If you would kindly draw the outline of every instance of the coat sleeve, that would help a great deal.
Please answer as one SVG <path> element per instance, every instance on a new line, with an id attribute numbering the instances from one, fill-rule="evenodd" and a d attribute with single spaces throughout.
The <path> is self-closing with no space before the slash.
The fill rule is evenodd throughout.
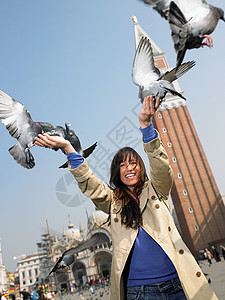
<path id="1" fill-rule="evenodd" d="M 82 193 L 86 196 L 91 199 L 97 208 L 103 211 L 109 215 L 111 202 L 113 198 L 113 192 L 110 188 L 106 186 L 106 184 L 97 178 L 89 166 L 86 160 L 84 160 L 84 162 L 78 167 L 74 169 L 72 169 L 69 163 L 69 169 L 70 171 L 74 176 L 78 183 L 78 185 Z"/>
<path id="2" fill-rule="evenodd" d="M 148 156 L 149 161 L 150 165 L 150 176 L 151 182 L 154 188 L 159 195 L 165 200 L 167 200 L 172 186 L 173 180 L 173 172 L 171 166 L 169 165 L 169 161 L 168 156 L 164 148 L 160 138 L 159 133 L 157 138 L 153 140 L 148 143 L 144 143 L 144 149 Z"/>

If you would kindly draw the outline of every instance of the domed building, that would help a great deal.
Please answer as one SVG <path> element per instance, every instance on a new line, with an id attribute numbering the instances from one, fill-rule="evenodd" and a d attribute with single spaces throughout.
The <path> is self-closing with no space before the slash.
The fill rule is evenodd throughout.
<path id="1" fill-rule="evenodd" d="M 45 235 L 42 236 L 42 242 L 38 243 L 40 253 L 43 249 L 47 249 L 46 254 L 46 259 L 41 267 L 42 281 L 46 283 L 46 278 L 53 267 L 52 260 L 56 263 L 63 253 L 70 248 L 79 249 L 79 245 L 83 245 L 88 244 L 88 247 L 81 247 L 85 249 L 74 255 L 74 260 L 69 270 L 63 270 L 56 273 L 52 273 L 49 278 L 49 282 L 54 285 L 57 290 L 64 290 L 69 288 L 72 286 L 83 286 L 92 279 L 98 280 L 98 279 L 103 277 L 108 278 L 110 275 L 112 255 L 112 246 L 110 228 L 107 221 L 108 215 L 101 211 L 95 209 L 87 219 L 87 230 L 83 230 L 81 225 L 79 229 L 75 228 L 69 217 L 69 221 L 67 231 L 63 230 L 63 233 L 61 237 L 53 236 L 48 237 Z M 90 245 L 90 241 L 94 241 Z"/>
<path id="2" fill-rule="evenodd" d="M 108 215 L 102 211 L 97 209 L 96 210 L 92 212 L 88 219 L 88 230 L 92 230 L 97 228 L 102 227 L 110 231 L 110 226 L 109 226 L 107 221 L 108 219 Z"/>
<path id="3" fill-rule="evenodd" d="M 69 241 L 70 240 L 80 240 L 82 239 L 81 234 L 79 229 L 74 228 L 74 225 L 69 221 L 68 229 L 66 235 Z"/>

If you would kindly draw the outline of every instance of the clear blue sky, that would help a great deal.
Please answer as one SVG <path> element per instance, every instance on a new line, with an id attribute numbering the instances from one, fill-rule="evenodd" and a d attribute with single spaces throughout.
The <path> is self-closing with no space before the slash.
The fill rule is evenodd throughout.
<path id="1" fill-rule="evenodd" d="M 131 77 L 132 66 L 135 49 L 132 15 L 136 15 L 141 26 L 167 55 L 168 62 L 171 67 L 175 66 L 176 57 L 168 24 L 152 8 L 137 0 L 92 1 L 56 0 L 23 1 L 2 0 L 0 6 L 1 10 L 0 27 L 1 44 L 0 53 L 0 89 L 24 104 L 35 121 L 46 121 L 62 126 L 68 121 L 79 137 L 84 149 L 97 140 L 101 148 L 111 155 L 116 148 L 112 141 L 118 127 L 127 122 L 132 126 L 138 124 L 133 109 L 138 102 L 138 88 L 133 83 Z M 65 160 L 63 153 L 35 147 L 31 150 L 35 158 L 36 166 L 31 170 L 24 169 L 13 160 L 7 150 L 17 141 L 10 136 L 2 123 L 0 123 L 1 201 L 0 235 L 2 242 L 3 262 L 9 271 L 14 271 L 17 265 L 12 256 L 36 252 L 36 244 L 48 221 L 50 227 L 61 233 L 67 226 L 69 213 L 74 227 L 86 226 L 86 207 L 89 215 L 94 208 L 90 201 L 79 197 L 73 184 L 69 185 L 68 171 L 57 169 Z M 225 63 L 224 55 L 225 43 L 224 35 L 225 23 L 220 21 L 213 35 L 214 47 L 189 51 L 184 60 L 196 60 L 197 64 L 192 70 L 180 79 L 179 83 L 187 99 L 187 105 L 221 194 L 225 194 L 225 161 L 224 156 L 225 100 L 224 91 L 225 81 L 224 77 Z M 66 195 L 75 193 L 77 198 L 67 200 L 55 193 L 58 190 Z M 210 0 L 210 3 L 225 8 L 223 1 Z M 98 168 L 98 161 L 90 158 L 90 162 Z M 137 150 L 142 154 L 141 146 L 136 146 Z M 130 141 L 121 139 L 124 145 Z M 138 131 L 135 138 L 140 138 Z M 103 160 L 108 163 L 109 158 Z"/>

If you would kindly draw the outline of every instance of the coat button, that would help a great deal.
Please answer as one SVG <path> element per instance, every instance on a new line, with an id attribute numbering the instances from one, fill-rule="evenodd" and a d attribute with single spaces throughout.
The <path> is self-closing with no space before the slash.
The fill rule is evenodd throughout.
<path id="1" fill-rule="evenodd" d="M 168 231 L 171 231 L 171 227 L 169 225 L 168 227 Z"/>
<path id="2" fill-rule="evenodd" d="M 201 272 L 199 270 L 196 274 L 197 277 L 200 277 L 201 276 Z"/>
<path id="3" fill-rule="evenodd" d="M 118 218 L 114 218 L 114 221 L 117 222 L 120 220 Z"/>
<path id="4" fill-rule="evenodd" d="M 113 213 L 117 213 L 117 209 L 115 207 L 113 210 Z"/>
<path id="5" fill-rule="evenodd" d="M 160 207 L 159 203 L 158 205 L 157 203 L 155 206 L 156 209 L 159 209 Z"/>
<path id="6" fill-rule="evenodd" d="M 155 195 L 152 195 L 151 198 L 153 200 L 157 199 L 156 198 Z"/>
<path id="7" fill-rule="evenodd" d="M 180 253 L 182 255 L 184 252 L 183 248 L 182 250 L 181 248 L 179 251 L 179 255 Z"/>

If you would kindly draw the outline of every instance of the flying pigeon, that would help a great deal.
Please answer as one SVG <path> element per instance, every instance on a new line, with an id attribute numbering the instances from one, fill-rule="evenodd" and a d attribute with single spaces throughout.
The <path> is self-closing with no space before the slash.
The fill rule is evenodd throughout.
<path id="1" fill-rule="evenodd" d="M 47 277 L 48 278 L 51 274 L 51 273 L 60 271 L 60 270 L 68 268 L 76 259 L 78 253 L 90 248 L 91 247 L 101 242 L 101 233 L 97 233 L 93 235 L 92 235 L 90 239 L 87 240 L 80 243 L 77 247 L 73 247 L 65 251 L 56 263 L 52 269 L 49 273 Z"/>
<path id="2" fill-rule="evenodd" d="M 150 5 L 163 17 L 168 20 L 171 31 L 172 38 L 174 43 L 174 47 L 177 54 L 177 61 L 176 66 L 178 67 L 182 63 L 187 49 L 199 48 L 205 46 L 212 47 L 213 43 L 212 39 L 210 35 L 215 29 L 219 20 L 225 21 L 223 9 L 213 6 L 209 4 L 204 0 L 173 0 L 175 1 L 167 0 L 141 0 Z M 207 39 L 204 41 L 205 37 Z"/>
<path id="3" fill-rule="evenodd" d="M 139 94 L 142 104 L 145 97 L 149 95 L 154 95 L 156 100 L 157 96 L 160 98 L 160 102 L 164 101 L 164 99 L 168 91 L 169 92 L 182 98 L 186 100 L 181 94 L 174 89 L 172 82 L 177 79 L 184 74 L 189 70 L 195 65 L 194 61 L 184 63 L 177 68 L 171 70 L 160 76 L 160 71 L 154 64 L 152 47 L 150 41 L 147 37 L 142 37 L 137 48 L 134 59 L 133 63 L 132 78 L 133 82 L 140 87 L 140 92 Z"/>
<path id="4" fill-rule="evenodd" d="M 8 95 L 1 91 L 0 92 L 0 118 L 6 127 L 9 132 L 11 136 L 17 139 L 17 143 L 12 147 L 9 150 L 10 153 L 17 162 L 19 164 L 25 168 L 32 169 L 35 165 L 34 158 L 29 149 L 34 146 L 35 138 L 39 134 L 48 133 L 54 135 L 59 135 L 70 141 L 75 150 L 86 158 L 91 154 L 96 147 L 97 143 L 94 144 L 86 150 L 82 150 L 80 142 L 74 131 L 70 129 L 68 123 L 65 123 L 66 129 L 57 125 L 55 129 L 52 124 L 45 122 L 34 122 L 32 119 L 30 114 L 23 104 L 15 100 Z M 67 165 L 67 163 L 63 165 Z"/>

